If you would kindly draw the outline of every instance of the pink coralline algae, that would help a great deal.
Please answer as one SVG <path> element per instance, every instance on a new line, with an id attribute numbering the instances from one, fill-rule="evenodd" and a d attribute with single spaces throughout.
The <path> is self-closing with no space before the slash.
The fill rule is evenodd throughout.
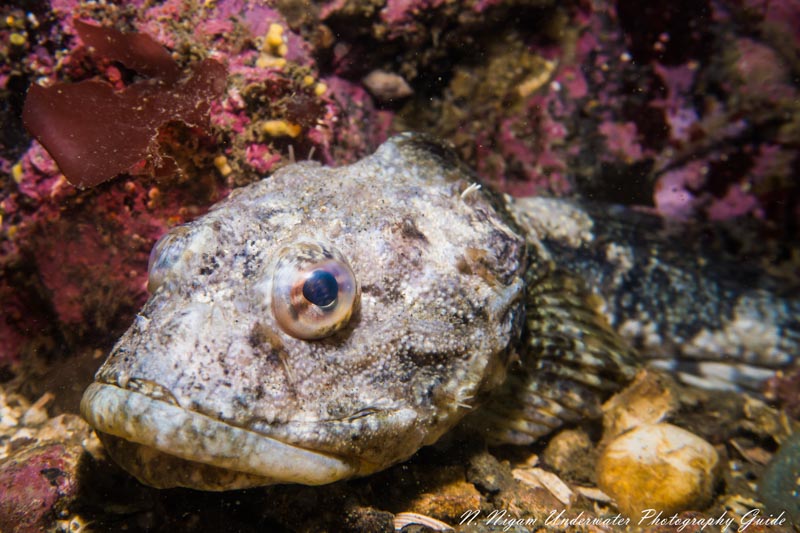
<path id="1" fill-rule="evenodd" d="M 236 186 L 252 182 L 292 160 L 311 156 L 328 164 L 353 161 L 373 150 L 387 135 L 391 112 L 379 110 L 359 84 L 333 76 L 321 77 L 309 39 L 292 29 L 280 12 L 257 1 L 228 0 L 187 12 L 183 1 L 171 0 L 154 5 L 130 4 L 126 7 L 54 0 L 52 9 L 27 15 L 19 10 L 2 8 L 3 20 L 12 26 L 0 29 L 0 40 L 12 61 L 0 61 L 0 89 L 31 90 L 23 118 L 42 144 L 33 141 L 26 149 L 20 121 L 21 101 L 0 142 L 0 168 L 7 178 L 0 193 L 0 295 L 6 304 L 0 327 L 0 367 L 34 355 L 67 354 L 113 340 L 146 298 L 146 261 L 153 242 L 169 227 L 193 218 Z"/>
<path id="2" fill-rule="evenodd" d="M 614 158 L 629 162 L 640 160 L 643 156 L 643 152 L 635 123 L 631 122 L 618 123 L 616 122 L 604 122 L 599 126 L 598 130 L 605 138 L 605 144 L 610 153 Z"/>
<path id="3" fill-rule="evenodd" d="M 767 397 L 771 400 L 780 402 L 784 407 L 789 415 L 800 421 L 800 368 L 795 368 L 784 372 L 780 372 L 769 381 L 766 393 Z"/>
<path id="4" fill-rule="evenodd" d="M 728 188 L 726 194 L 721 198 L 708 207 L 707 213 L 710 220 L 725 220 L 742 216 L 748 214 L 752 214 L 756 216 L 762 216 L 759 206 L 759 201 L 755 196 L 745 191 L 743 186 L 739 184 L 731 184 Z"/>
<path id="5" fill-rule="evenodd" d="M 323 3 L 319 17 L 343 38 L 331 48 L 332 65 L 341 76 L 363 77 L 375 70 L 398 73 L 415 91 L 406 102 L 388 106 L 397 111 L 394 127 L 421 129 L 449 140 L 484 180 L 511 194 L 573 194 L 601 201 L 638 205 L 664 216 L 689 222 L 750 219 L 761 225 L 765 234 L 796 240 L 800 206 L 795 179 L 800 163 L 798 64 L 800 6 L 797 2 L 750 0 L 743 2 L 724 0 L 658 4 L 630 0 L 582 2 L 566 5 L 544 1 L 517 11 L 514 18 L 504 17 L 502 2 L 465 2 L 458 5 L 432 0 L 399 0 L 378 6 L 335 0 Z M 383 47 L 387 53 L 365 61 Z M 529 31 L 534 20 L 539 24 L 535 32 Z"/>
<path id="6" fill-rule="evenodd" d="M 421 12 L 428 12 L 439 7 L 445 0 L 387 0 L 385 7 L 381 11 L 381 19 L 389 25 L 399 35 L 401 31 L 408 31 L 412 26 L 415 20 L 415 15 Z"/>
<path id="7" fill-rule="evenodd" d="M 45 531 L 54 519 L 56 509 L 66 509 L 70 501 L 75 498 L 78 488 L 78 457 L 82 449 L 67 448 L 64 444 L 52 443 L 24 451 L 0 466 L 0 527 L 5 531 L 13 531 L 21 533 Z"/>
<path id="8" fill-rule="evenodd" d="M 679 169 L 668 171 L 663 174 L 656 185 L 654 197 L 657 209 L 663 213 L 669 213 L 672 218 L 687 220 L 696 215 L 694 211 L 694 201 L 695 191 L 701 191 L 705 184 L 705 177 L 708 171 L 706 163 L 702 161 L 691 161 Z"/>

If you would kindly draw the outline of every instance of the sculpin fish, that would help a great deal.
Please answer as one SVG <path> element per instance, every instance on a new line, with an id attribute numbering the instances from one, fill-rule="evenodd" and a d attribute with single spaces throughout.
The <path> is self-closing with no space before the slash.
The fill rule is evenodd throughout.
<path id="1" fill-rule="evenodd" d="M 116 461 L 144 483 L 154 486 L 222 490 L 280 483 L 322 484 L 369 474 L 405 460 L 421 447 L 432 443 L 471 413 L 470 422 L 498 442 L 529 443 L 566 422 L 599 415 L 600 402 L 629 381 L 647 358 L 704 386 L 752 387 L 790 361 L 800 345 L 800 303 L 762 273 L 689 252 L 658 218 L 619 208 L 598 208 L 566 200 L 534 198 L 513 201 L 476 184 L 473 174 L 445 146 L 423 135 L 403 134 L 388 140 L 371 156 L 347 167 L 327 168 L 311 162 L 293 164 L 258 183 L 237 190 L 199 219 L 170 231 L 154 247 L 149 268 L 150 299 L 112 351 L 82 399 L 81 410 Z"/>

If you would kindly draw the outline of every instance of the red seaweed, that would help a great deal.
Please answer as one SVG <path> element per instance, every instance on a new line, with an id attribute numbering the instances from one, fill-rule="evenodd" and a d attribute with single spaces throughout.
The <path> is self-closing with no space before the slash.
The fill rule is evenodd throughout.
<path id="1" fill-rule="evenodd" d="M 112 28 L 91 25 L 79 20 L 74 20 L 75 28 L 83 43 L 92 49 L 94 55 L 117 61 L 129 68 L 143 75 L 162 79 L 170 83 L 176 82 L 180 76 L 180 70 L 177 64 L 163 46 L 148 35 L 140 33 L 124 33 Z"/>
<path id="2" fill-rule="evenodd" d="M 94 26 L 76 20 L 76 28 L 82 40 L 95 54 L 120 63 L 148 78 L 135 82 L 118 92 L 107 81 L 87 80 L 76 83 L 57 83 L 49 87 L 31 85 L 22 111 L 25 128 L 47 149 L 69 182 L 80 188 L 95 186 L 129 170 L 146 158 L 155 167 L 162 167 L 165 163 L 159 153 L 157 140 L 159 128 L 173 121 L 179 121 L 193 127 L 208 128 L 210 102 L 223 94 L 227 75 L 225 67 L 215 60 L 207 59 L 191 66 L 188 75 L 183 76 L 177 64 L 160 44 L 146 34 L 126 34 L 114 29 Z"/>

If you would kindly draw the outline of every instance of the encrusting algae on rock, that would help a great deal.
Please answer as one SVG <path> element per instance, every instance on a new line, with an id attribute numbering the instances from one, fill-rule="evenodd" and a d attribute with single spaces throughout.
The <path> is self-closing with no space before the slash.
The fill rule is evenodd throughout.
<path id="1" fill-rule="evenodd" d="M 385 6 L 350 1 L 304 5 L 278 1 L 276 10 L 256 2 L 206 2 L 194 9 L 172 0 L 140 5 L 69 2 L 31 4 L 29 13 L 5 5 L 0 37 L 0 117 L 7 126 L 0 141 L 0 168 L 9 174 L 0 200 L 1 298 L 8 313 L 0 323 L 0 360 L 26 362 L 0 368 L 1 388 L 24 389 L 31 399 L 56 390 L 53 413 L 77 409 L 71 397 L 87 382 L 88 371 L 145 301 L 147 251 L 171 227 L 197 218 L 232 188 L 256 182 L 288 163 L 312 157 L 327 164 L 349 164 L 372 152 L 391 129 L 422 128 L 446 136 L 480 176 L 518 194 L 544 191 L 655 206 L 659 213 L 686 218 L 726 218 L 744 214 L 768 221 L 770 235 L 781 235 L 797 215 L 789 169 L 794 168 L 793 87 L 778 43 L 797 42 L 782 1 L 752 8 L 714 0 L 676 13 L 670 4 L 651 7 L 654 16 L 643 17 L 632 2 L 565 6 L 546 1 L 511 10 L 502 2 L 390 2 Z M 510 357 L 506 388 L 472 398 L 465 393 L 446 399 L 465 411 L 484 404 L 484 416 L 471 415 L 468 426 L 488 431 L 487 441 L 529 441 L 567 417 L 568 428 L 552 439 L 539 465 L 533 452 L 546 444 L 477 453 L 472 438 L 450 432 L 446 442 L 423 449 L 409 463 L 321 490 L 293 485 L 233 495 L 154 491 L 140 485 L 99 456 L 81 466 L 85 488 L 107 487 L 101 511 L 88 492 L 65 490 L 59 528 L 94 521 L 97 528 L 193 530 L 205 523 L 240 532 L 275 524 L 293 530 L 392 528 L 392 513 L 417 512 L 457 526 L 466 506 L 500 510 L 542 523 L 552 511 L 602 516 L 616 512 L 608 497 L 594 487 L 594 459 L 612 439 L 609 432 L 599 440 L 599 405 L 613 390 L 583 395 L 597 383 L 574 384 L 584 360 L 570 359 L 540 325 L 575 309 L 551 309 L 553 292 L 532 290 L 521 296 L 530 317 L 520 326 L 523 358 Z M 611 327 L 634 345 L 635 358 L 654 356 L 685 378 L 733 380 L 750 389 L 773 371 L 761 371 L 762 357 L 749 355 L 752 365 L 733 366 L 730 358 L 709 362 L 707 348 L 749 336 L 753 353 L 775 349 L 772 325 L 756 330 L 746 307 L 703 309 L 680 297 L 738 299 L 715 284 L 699 290 L 673 271 L 643 269 L 636 250 L 647 249 L 654 234 L 672 244 L 698 242 L 674 254 L 656 245 L 656 264 L 665 262 L 703 278 L 717 275 L 684 258 L 719 256 L 734 263 L 739 285 L 758 285 L 759 270 L 735 261 L 747 254 L 776 276 L 772 287 L 793 286 L 786 245 L 737 222 L 731 235 L 719 241 L 685 227 L 674 233 L 637 212 L 577 204 L 519 201 L 537 216 L 519 216 L 521 235 L 548 235 L 538 251 L 579 278 L 524 279 L 525 287 L 549 288 L 590 313 L 563 328 L 591 330 L 577 351 L 599 349 L 590 339 Z M 94 24 L 153 35 L 183 70 L 208 57 L 229 69 L 224 95 L 211 101 L 207 133 L 175 123 L 162 130 L 157 142 L 176 163 L 179 172 L 156 181 L 144 164 L 98 188 L 76 192 L 37 143 L 31 147 L 14 113 L 28 84 L 103 79 L 119 92 L 143 79 L 116 63 L 83 51 L 73 29 L 75 15 Z M 740 517 L 760 505 L 754 481 L 787 435 L 775 412 L 740 394 L 681 389 L 668 415 L 655 423 L 682 427 L 714 446 L 719 456 L 718 482 L 704 515 Z M 282 333 L 261 325 L 248 337 L 292 383 L 306 379 Z M 187 265 L 195 249 L 179 237 L 149 278 L 154 291 Z M 332 305 L 332 278 L 316 272 L 307 292 L 297 283 L 288 301 Z M 457 268 L 462 276 L 489 279 L 490 258 L 478 249 L 466 251 Z M 770 400 L 796 407 L 796 369 L 775 376 Z M 573 383 L 558 392 L 530 381 L 519 368 L 531 368 L 530 353 L 545 353 L 537 370 L 552 383 Z M 369 72 L 390 73 L 402 97 L 367 86 Z M 519 402 L 534 402 L 536 419 L 509 426 L 507 414 Z M 347 327 L 356 332 L 370 309 L 359 306 L 377 294 L 362 291 Z M 128 388 L 172 400 L 152 382 L 123 379 Z M 428 376 L 436 376 L 435 351 L 414 350 Z M 612 313 L 591 292 L 634 295 L 612 303 L 623 311 Z M 648 310 L 646 285 L 671 297 Z M 670 367 L 678 344 L 699 358 Z M 700 317 L 697 330 L 673 324 L 674 314 Z M 200 276 L 227 268 L 226 257 L 215 257 Z M 564 465 L 562 454 L 586 453 L 574 470 Z M 366 409 L 354 419 L 368 427 L 378 414 Z M 341 419 L 341 408 L 302 421 Z M 423 224 L 398 226 L 408 240 Z M 617 284 L 640 276 L 648 281 L 629 289 Z M 359 281 L 364 276 L 348 253 L 343 256 Z M 702 42 L 732 52 L 711 57 Z M 41 369 L 49 377 L 21 379 L 31 369 Z M 311 220 L 326 206 L 304 205 Z M 504 46 L 492 46 L 498 33 L 511 35 Z M 418 285 L 407 282 L 408 291 L 391 294 L 420 295 Z M 783 481 L 777 502 L 792 501 Z M 41 456 L 56 465 L 59 447 Z M 310 504 L 302 513 L 291 511 L 299 500 Z M 633 413 L 618 429 L 632 431 Z M 475 197 L 475 188 L 465 188 L 463 202 Z M 764 301 L 752 296 L 744 301 L 763 308 Z M 46 357 L 46 365 L 34 364 L 34 352 Z M 194 302 L 219 308 L 220 299 Z M 246 354 L 234 343 L 227 354 Z M 600 344 L 624 353 L 623 344 Z M 577 232 L 554 230 L 562 222 Z M 781 210 L 769 199 L 778 191 Z M 281 425 L 280 416 L 261 423 Z M 697 32 L 683 25 L 698 20 Z"/>

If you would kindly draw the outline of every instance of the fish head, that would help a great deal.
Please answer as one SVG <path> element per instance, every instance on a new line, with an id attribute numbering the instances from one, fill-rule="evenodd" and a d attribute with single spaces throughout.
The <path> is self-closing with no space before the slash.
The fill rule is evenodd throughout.
<path id="1" fill-rule="evenodd" d="M 82 398 L 81 414 L 95 427 L 113 458 L 141 481 L 154 486 L 223 490 L 278 483 L 322 484 L 374 472 L 406 459 L 421 447 L 436 441 L 504 380 L 507 364 L 522 333 L 526 243 L 506 212 L 502 198 L 473 184 L 470 174 L 448 149 L 423 135 L 403 134 L 384 143 L 376 153 L 352 165 L 332 169 L 309 161 L 287 166 L 260 182 L 237 190 L 196 221 L 174 228 L 155 245 L 149 268 L 150 298 L 113 350 Z"/>

